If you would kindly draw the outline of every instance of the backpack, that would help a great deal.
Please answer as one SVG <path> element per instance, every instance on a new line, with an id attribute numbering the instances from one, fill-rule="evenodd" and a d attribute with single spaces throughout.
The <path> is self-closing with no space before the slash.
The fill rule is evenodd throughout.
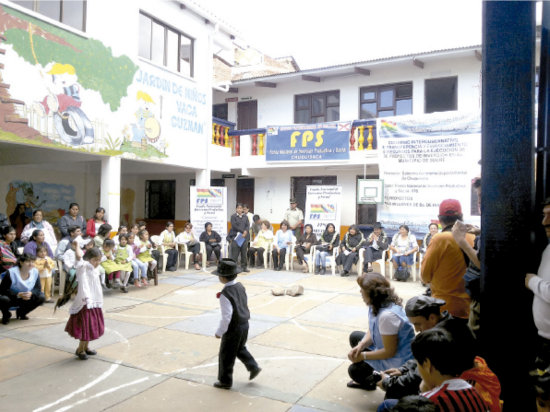
<path id="1" fill-rule="evenodd" d="M 398 281 L 403 281 L 403 282 L 407 281 L 410 276 L 410 272 L 407 268 L 400 266 L 395 270 L 394 277 L 394 279 Z"/>

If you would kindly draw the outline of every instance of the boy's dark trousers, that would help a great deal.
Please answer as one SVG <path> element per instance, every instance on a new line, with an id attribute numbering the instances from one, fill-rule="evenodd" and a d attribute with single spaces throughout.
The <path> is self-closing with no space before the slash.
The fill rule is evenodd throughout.
<path id="1" fill-rule="evenodd" d="M 249 327 L 248 323 L 231 328 L 222 336 L 219 355 L 219 366 L 218 379 L 222 384 L 232 385 L 233 379 L 232 381 L 233 370 L 236 358 L 243 362 L 248 371 L 252 371 L 258 369 L 259 366 L 253 357 L 246 348 Z"/>

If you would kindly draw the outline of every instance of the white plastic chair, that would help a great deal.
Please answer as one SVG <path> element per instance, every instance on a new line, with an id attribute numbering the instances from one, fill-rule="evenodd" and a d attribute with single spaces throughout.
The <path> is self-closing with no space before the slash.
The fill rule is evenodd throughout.
<path id="1" fill-rule="evenodd" d="M 388 251 L 389 250 L 383 250 L 382 253 L 382 258 L 378 259 L 373 262 L 378 264 L 380 268 L 380 272 L 385 278 L 386 276 L 386 255 Z M 361 248 L 360 253 L 358 264 L 360 269 L 361 271 L 364 265 L 364 259 L 365 249 L 367 248 Z M 359 270 L 358 273 L 359 275 Z"/>
<path id="2" fill-rule="evenodd" d="M 63 261 L 58 259 L 56 261 L 59 274 L 59 287 L 58 292 L 60 297 L 63 295 L 65 287 L 66 277 L 66 273 L 63 267 Z M 52 296 L 54 295 L 54 291 L 55 279 L 56 278 L 52 279 Z"/>
<path id="3" fill-rule="evenodd" d="M 151 236 L 150 240 L 157 248 L 161 254 L 162 256 L 162 273 L 166 272 L 166 267 L 168 256 L 168 254 L 166 253 L 163 245 L 159 235 L 155 235 Z"/>
<path id="4" fill-rule="evenodd" d="M 288 272 L 292 267 L 292 260 L 294 256 L 294 252 L 296 240 L 296 239 L 293 235 L 293 240 L 291 244 L 286 248 L 285 261 L 285 268 Z M 269 254 L 272 255 L 272 252 L 274 248 L 274 243 L 276 242 L 273 242 L 270 246 L 269 250 Z M 274 268 L 273 267 L 273 259 L 271 259 L 270 263 L 270 267 Z"/>
<path id="5" fill-rule="evenodd" d="M 329 266 L 331 267 L 331 271 L 333 276 L 335 276 L 336 272 L 336 258 L 338 254 L 338 247 L 334 247 L 332 251 L 332 254 L 327 255 L 325 260 L 326 264 L 325 268 Z M 312 271 L 315 265 L 315 253 L 313 255 L 312 266 Z M 317 252 L 317 248 L 315 248 L 315 252 L 316 252 Z"/>
<path id="6" fill-rule="evenodd" d="M 191 251 L 189 251 L 186 243 L 177 243 L 179 251 L 178 256 L 184 256 L 185 268 L 187 271 L 189 268 L 189 263 L 190 259 L 193 254 Z M 200 246 L 199 253 L 201 253 L 202 259 L 202 268 L 206 268 L 207 259 L 206 252 L 205 242 L 199 242 Z M 222 244 L 222 252 L 224 249 L 224 247 Z M 179 257 L 178 259 L 178 268 L 179 266 Z M 227 246 L 225 246 L 225 249 L 227 249 Z"/>
<path id="7" fill-rule="evenodd" d="M 417 258 L 418 252 L 417 250 L 413 255 L 413 263 L 411 267 L 412 271 L 412 276 L 414 281 L 418 281 L 419 274 L 416 266 L 417 262 Z M 388 249 L 388 260 L 390 264 L 390 271 L 389 276 L 391 280 L 392 277 L 393 269 L 392 256 L 393 252 L 392 251 Z"/>
<path id="8" fill-rule="evenodd" d="M 306 262 L 308 269 L 308 273 L 313 273 L 314 267 L 315 256 L 315 252 L 316 246 L 314 245 L 310 247 L 310 251 L 309 253 L 304 255 L 304 261 Z"/>

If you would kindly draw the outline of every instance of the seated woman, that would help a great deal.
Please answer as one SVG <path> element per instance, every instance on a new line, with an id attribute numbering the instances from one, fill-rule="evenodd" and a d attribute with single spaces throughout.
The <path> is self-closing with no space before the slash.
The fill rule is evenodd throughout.
<path id="1" fill-rule="evenodd" d="M 272 255 L 274 269 L 278 271 L 282 270 L 283 265 L 285 261 L 285 257 L 287 252 L 287 248 L 291 247 L 294 237 L 293 232 L 289 230 L 289 223 L 285 220 L 283 220 L 280 225 L 280 229 L 276 233 L 274 239 Z"/>
<path id="2" fill-rule="evenodd" d="M 53 259 L 54 255 L 50 246 L 45 240 L 45 232 L 39 229 L 37 229 L 32 232 L 31 239 L 24 247 L 23 253 L 29 254 L 36 257 L 36 251 L 38 247 L 42 246 L 46 248 L 48 256 Z"/>
<path id="3" fill-rule="evenodd" d="M 10 225 L 15 228 L 16 232 L 16 240 L 20 240 L 23 231 L 25 226 L 29 223 L 30 219 L 26 216 L 26 206 L 22 203 L 18 203 L 13 213 L 9 217 Z"/>
<path id="4" fill-rule="evenodd" d="M 334 224 L 328 223 L 324 231 L 319 240 L 315 253 L 315 274 L 326 275 L 326 255 L 333 255 L 333 250 L 339 246 L 340 242 L 340 235 L 336 232 Z"/>
<path id="5" fill-rule="evenodd" d="M 347 370 L 352 380 L 346 385 L 349 387 L 370 390 L 376 389 L 376 384 L 380 379 L 380 374 L 374 371 L 384 371 L 391 368 L 398 368 L 413 357 L 411 349 L 411 343 L 415 336 L 414 329 L 402 307 L 402 299 L 398 297 L 388 281 L 380 273 L 372 272 L 357 278 L 363 300 L 368 307 L 369 330 L 367 332 L 357 331 L 352 332 L 349 339 L 352 348 L 347 357 L 352 363 Z"/>
<path id="6" fill-rule="evenodd" d="M 400 266 L 406 269 L 414 264 L 414 254 L 418 249 L 417 241 L 415 236 L 409 233 L 409 228 L 406 224 L 399 227 L 399 232 L 394 235 L 390 245 L 390 249 L 393 253 L 392 259 L 394 270 L 397 270 Z M 398 280 L 406 280 L 406 278 L 398 278 Z"/>
<path id="7" fill-rule="evenodd" d="M 264 252 L 269 249 L 273 241 L 274 236 L 272 230 L 270 230 L 270 222 L 264 219 L 261 223 L 261 229 L 256 235 L 249 249 L 248 254 L 249 266 L 254 268 L 255 264 L 259 267 L 263 267 L 265 263 L 264 260 Z"/>
<path id="8" fill-rule="evenodd" d="M 195 269 L 200 271 L 201 267 L 200 262 L 201 262 L 200 243 L 195 237 L 192 230 L 193 226 L 191 222 L 187 222 L 185 226 L 184 231 L 179 234 L 176 238 L 176 244 L 186 244 L 188 252 L 191 252 L 193 257 Z"/>
<path id="9" fill-rule="evenodd" d="M 308 268 L 307 261 L 305 265 L 304 264 L 304 255 L 310 253 L 311 247 L 317 243 L 317 239 L 315 234 L 313 232 L 313 228 L 311 224 L 306 224 L 304 227 L 304 232 L 298 240 L 295 248 L 298 261 L 299 264 L 304 266 L 302 269 L 304 273 L 308 273 Z"/>
<path id="10" fill-rule="evenodd" d="M 33 213 L 32 219 L 25 227 L 21 235 L 21 241 L 25 244 L 29 241 L 32 234 L 34 230 L 39 229 L 43 231 L 45 236 L 45 240 L 53 251 L 57 248 L 57 239 L 53 228 L 51 224 L 43 218 L 43 211 L 40 209 L 36 209 Z"/>
<path id="11" fill-rule="evenodd" d="M 88 220 L 86 227 L 86 235 L 91 237 L 95 237 L 101 225 L 107 223 L 104 218 L 105 214 L 105 209 L 102 207 L 98 207 L 95 212 L 94 216 Z"/>
<path id="12" fill-rule="evenodd" d="M 200 234 L 199 241 L 201 242 L 205 242 L 206 254 L 207 263 L 209 263 L 212 253 L 215 253 L 216 265 L 219 261 L 221 256 L 221 237 L 216 231 L 212 230 L 212 222 L 205 222 L 205 231 Z"/>
<path id="13" fill-rule="evenodd" d="M 351 225 L 340 246 L 340 252 L 337 257 L 336 264 L 344 266 L 340 276 L 349 276 L 349 273 L 353 264 L 357 262 L 359 254 L 359 250 L 364 246 L 366 242 L 362 233 L 358 229 L 357 225 Z"/>
<path id="14" fill-rule="evenodd" d="M 439 228 L 437 224 L 435 223 L 431 223 L 428 228 L 429 229 L 429 233 L 424 237 L 421 248 L 420 249 L 420 253 L 424 254 L 426 251 L 433 236 L 439 232 Z"/>
<path id="15" fill-rule="evenodd" d="M 41 285 L 38 271 L 34 266 L 35 257 L 28 254 L 23 254 L 19 259 L 17 265 L 9 269 L 5 274 L 0 284 L 0 309 L 3 315 L 2 320 L 2 324 L 8 324 L 11 317 L 9 307 L 17 307 L 16 315 L 17 319 L 28 320 L 27 314 L 44 303 L 45 297 L 41 290 Z"/>
<path id="16" fill-rule="evenodd" d="M 17 264 L 17 247 L 15 243 L 16 234 L 16 230 L 11 226 L 5 226 L 1 228 L 0 239 L 0 275 L 6 271 Z"/>
<path id="17" fill-rule="evenodd" d="M 178 252 L 176 248 L 176 237 L 174 231 L 174 225 L 172 221 L 167 221 L 165 230 L 161 232 L 159 237 L 162 245 L 164 249 L 164 253 L 168 254 L 166 265 L 166 271 L 177 271 Z"/>
<path id="18" fill-rule="evenodd" d="M 79 204 L 72 202 L 74 203 L 70 203 L 69 208 L 68 214 L 66 214 L 59 219 L 57 223 L 62 238 L 69 236 L 68 228 L 74 225 L 78 226 L 81 230 L 81 235 L 84 236 L 86 235 L 86 222 L 83 216 L 79 215 Z"/>

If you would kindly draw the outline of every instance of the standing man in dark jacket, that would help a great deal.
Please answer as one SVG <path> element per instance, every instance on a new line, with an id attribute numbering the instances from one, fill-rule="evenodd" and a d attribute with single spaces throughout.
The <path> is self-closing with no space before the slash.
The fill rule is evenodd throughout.
<path id="1" fill-rule="evenodd" d="M 367 239 L 364 255 L 365 262 L 364 263 L 363 272 L 373 272 L 372 262 L 382 258 L 382 252 L 388 248 L 388 238 L 383 230 L 383 226 L 380 222 L 376 222 L 373 227 L 373 231 Z"/>
<path id="2" fill-rule="evenodd" d="M 230 220 L 231 224 L 231 228 L 227 238 L 230 243 L 229 247 L 230 249 L 230 258 L 236 262 L 238 262 L 239 254 L 240 252 L 241 260 L 241 270 L 244 272 L 250 272 L 247 268 L 247 258 L 248 246 L 250 239 L 250 235 L 249 231 L 250 225 L 249 220 L 246 214 L 244 214 L 242 203 L 237 203 L 236 208 L 236 213 L 232 215 Z M 238 234 L 240 234 L 237 239 L 236 238 Z"/>

